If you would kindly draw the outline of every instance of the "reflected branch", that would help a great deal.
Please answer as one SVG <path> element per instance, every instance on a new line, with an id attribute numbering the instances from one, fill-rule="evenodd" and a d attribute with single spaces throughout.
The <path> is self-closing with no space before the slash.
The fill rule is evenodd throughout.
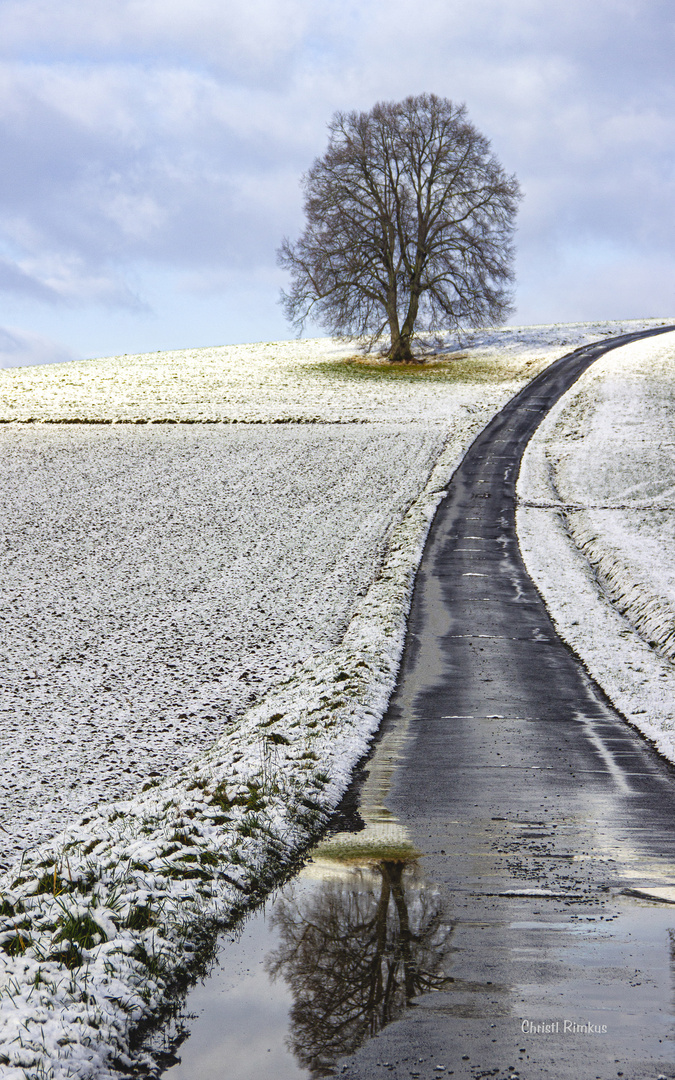
<path id="1" fill-rule="evenodd" d="M 281 975 L 292 990 L 294 1001 L 290 1016 L 291 1027 L 290 1046 L 300 1065 L 308 1069 L 313 1078 L 328 1075 L 337 1059 L 354 1052 L 361 1044 L 399 1016 L 414 997 L 443 987 L 449 980 L 442 974 L 452 928 L 444 923 L 437 892 L 419 887 L 403 860 L 383 860 L 367 868 L 352 869 L 348 879 L 328 880 L 304 902 L 292 897 L 278 901 L 271 919 L 279 934 L 280 944 L 266 959 L 266 967 L 273 979 Z"/>

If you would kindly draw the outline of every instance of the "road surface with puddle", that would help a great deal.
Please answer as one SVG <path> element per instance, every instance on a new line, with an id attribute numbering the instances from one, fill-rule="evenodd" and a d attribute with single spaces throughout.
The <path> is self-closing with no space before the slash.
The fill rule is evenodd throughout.
<path id="1" fill-rule="evenodd" d="M 520 557 L 515 528 L 515 483 L 522 453 L 541 418 L 586 367 L 603 352 L 644 335 L 633 334 L 578 350 L 553 364 L 509 403 L 476 440 L 456 473 L 434 521 L 417 578 L 400 678 L 364 781 L 355 786 L 362 829 L 338 833 L 317 847 L 303 872 L 248 921 L 238 936 L 224 939 L 212 975 L 192 992 L 165 1038 L 173 1054 L 164 1080 L 281 1080 L 339 1075 L 346 1080 L 429 1080 L 434 1077 L 552 1080 L 652 1080 L 675 1077 L 675 772 L 623 721 L 557 634 Z"/>

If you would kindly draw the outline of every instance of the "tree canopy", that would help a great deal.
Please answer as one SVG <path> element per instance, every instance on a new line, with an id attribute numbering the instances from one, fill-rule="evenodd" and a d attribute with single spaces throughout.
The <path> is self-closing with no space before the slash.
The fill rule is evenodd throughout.
<path id="1" fill-rule="evenodd" d="M 285 238 L 278 252 L 279 264 L 291 272 L 291 288 L 281 296 L 286 316 L 301 331 L 309 317 L 337 337 L 362 338 L 366 348 L 372 348 L 386 332 L 389 336 L 388 358 L 398 361 L 413 360 L 412 343 L 416 333 L 500 323 L 510 311 L 514 220 L 520 194 L 516 177 L 507 175 L 491 151 L 489 141 L 468 121 L 465 107 L 430 93 L 377 104 L 368 112 L 336 113 L 330 123 L 328 148 L 303 177 L 305 229 L 294 244 Z"/>

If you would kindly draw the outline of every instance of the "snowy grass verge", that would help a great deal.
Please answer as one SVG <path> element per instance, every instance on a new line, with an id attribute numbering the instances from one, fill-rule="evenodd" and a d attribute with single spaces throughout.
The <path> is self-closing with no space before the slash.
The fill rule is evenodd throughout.
<path id="1" fill-rule="evenodd" d="M 524 455 L 518 486 L 517 530 L 526 566 L 543 596 L 557 628 L 619 710 L 667 758 L 675 763 L 675 564 L 672 545 L 675 510 L 673 399 L 675 395 L 675 338 L 674 334 L 622 347 L 601 359 L 567 392 L 541 424 Z"/>
<path id="2" fill-rule="evenodd" d="M 141 1064 L 150 1071 L 153 1062 L 134 1060 L 130 1042 L 134 1027 L 160 1009 L 176 977 L 188 969 L 207 927 L 229 922 L 262 895 L 322 827 L 348 785 L 352 769 L 365 752 L 392 691 L 401 654 L 414 579 L 428 529 L 445 485 L 461 457 L 454 440 L 440 456 L 427 484 L 393 534 L 382 571 L 356 609 L 341 644 L 299 665 L 288 680 L 272 689 L 209 749 L 169 779 L 147 787 L 138 797 L 99 808 L 47 844 L 25 855 L 19 868 L 0 880 L 2 992 L 0 1019 L 0 1058 L 8 1080 L 31 1077 L 108 1079 Z"/>

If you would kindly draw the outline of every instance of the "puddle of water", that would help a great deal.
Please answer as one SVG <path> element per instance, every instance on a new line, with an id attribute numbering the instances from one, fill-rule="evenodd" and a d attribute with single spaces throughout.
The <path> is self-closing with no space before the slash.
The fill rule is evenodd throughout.
<path id="1" fill-rule="evenodd" d="M 452 928 L 443 921 L 438 890 L 427 887 L 411 849 L 395 827 L 369 827 L 364 833 L 342 834 L 315 849 L 314 858 L 293 882 L 277 892 L 265 907 L 249 919 L 237 937 L 224 939 L 215 967 L 203 984 L 191 992 L 185 1005 L 164 1036 L 166 1044 L 177 1043 L 189 1029 L 189 1039 L 175 1053 L 180 1060 L 161 1075 L 170 1080 L 256 1080 L 273 1076 L 279 1079 L 331 1076 L 335 1062 L 401 1015 L 413 998 L 445 986 L 444 969 Z"/>
<path id="2" fill-rule="evenodd" d="M 426 881 L 417 861 L 420 855 L 384 803 L 408 731 L 404 720 L 381 737 L 359 797 L 359 813 L 366 826 L 358 832 L 341 832 L 316 846 L 303 870 L 245 922 L 237 934 L 224 937 L 214 967 L 205 980 L 190 992 L 182 1009 L 152 1044 L 176 1061 L 161 1073 L 166 1080 L 270 1080 L 292 1080 L 332 1075 L 336 1063 L 401 1015 L 415 997 L 444 988 L 452 926 L 444 922 L 438 890 Z"/>
<path id="3" fill-rule="evenodd" d="M 192 992 L 176 1024 L 190 1027 L 190 1038 L 176 1054 L 183 1059 L 162 1074 L 168 1080 L 223 1080 L 256 1080 L 273 1076 L 280 1079 L 330 1076 L 339 1057 L 352 1052 L 383 1027 L 400 1016 L 414 996 L 444 987 L 443 963 L 452 929 L 442 922 L 437 893 L 426 889 L 414 865 L 385 860 L 368 867 L 325 865 L 313 864 L 290 885 L 279 891 L 267 908 L 250 919 L 237 940 L 224 941 L 216 968 L 204 985 Z"/>
<path id="4" fill-rule="evenodd" d="M 206 980 L 192 990 L 184 1007 L 163 1036 L 164 1046 L 171 1047 L 179 1061 L 161 1075 L 176 1079 L 224 1080 L 225 1075 L 235 1080 L 268 1080 L 272 1076 L 285 1080 L 308 1075 L 300 1069 L 286 1043 L 292 994 L 284 982 L 271 982 L 264 965 L 265 957 L 273 946 L 274 934 L 269 919 L 259 914 L 249 921 L 237 939 L 226 939 L 220 951 L 217 964 Z M 187 1034 L 187 1040 L 181 1048 L 175 1047 Z"/>

